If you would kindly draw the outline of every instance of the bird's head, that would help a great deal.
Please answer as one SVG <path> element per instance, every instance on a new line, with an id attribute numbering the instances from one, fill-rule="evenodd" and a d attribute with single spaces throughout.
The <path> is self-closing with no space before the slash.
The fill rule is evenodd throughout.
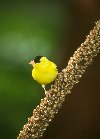
<path id="1" fill-rule="evenodd" d="M 32 60 L 28 63 L 31 64 L 33 67 L 35 63 L 40 63 L 40 61 L 43 56 L 39 56 L 41 55 L 37 56 Z"/>

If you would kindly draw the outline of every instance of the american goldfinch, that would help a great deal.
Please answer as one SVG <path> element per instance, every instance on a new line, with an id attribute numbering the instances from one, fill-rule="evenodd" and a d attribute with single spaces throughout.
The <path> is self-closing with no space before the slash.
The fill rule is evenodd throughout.
<path id="1" fill-rule="evenodd" d="M 41 84 L 45 91 L 47 91 L 45 89 L 45 85 L 50 83 L 55 80 L 55 79 L 57 76 L 58 72 L 57 67 L 53 62 L 49 61 L 46 57 L 42 56 L 37 56 L 33 59 L 35 60 L 30 61 L 29 65 L 30 63 L 33 67 L 32 72 L 32 76 L 34 79 L 35 80 L 39 83 Z"/>

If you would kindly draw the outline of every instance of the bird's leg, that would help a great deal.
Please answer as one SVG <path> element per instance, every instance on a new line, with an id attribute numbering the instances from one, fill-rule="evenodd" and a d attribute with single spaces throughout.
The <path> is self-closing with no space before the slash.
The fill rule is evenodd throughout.
<path id="1" fill-rule="evenodd" d="M 43 90 L 44 89 L 46 95 L 47 92 L 45 88 L 45 85 L 42 85 Z"/>

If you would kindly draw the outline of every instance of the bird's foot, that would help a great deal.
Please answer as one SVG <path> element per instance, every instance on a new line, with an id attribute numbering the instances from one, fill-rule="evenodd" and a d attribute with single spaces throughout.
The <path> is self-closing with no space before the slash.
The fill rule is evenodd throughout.
<path id="1" fill-rule="evenodd" d="M 44 88 L 45 94 L 45 96 L 47 92 L 45 88 L 45 85 L 42 85 L 43 90 Z"/>

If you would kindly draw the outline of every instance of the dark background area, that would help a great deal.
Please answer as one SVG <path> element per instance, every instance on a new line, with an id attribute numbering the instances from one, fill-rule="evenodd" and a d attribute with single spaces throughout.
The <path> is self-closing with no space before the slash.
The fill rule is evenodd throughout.
<path id="1" fill-rule="evenodd" d="M 41 85 L 36 82 L 32 79 L 31 74 L 32 67 L 27 63 L 37 55 L 44 55 L 57 64 L 59 68 L 59 72 L 66 66 L 69 59 L 80 45 L 85 39 L 89 32 L 94 26 L 95 21 L 100 19 L 100 0 L 71 0 L 63 1 L 57 0 L 45 1 L 47 0 L 39 1 L 27 1 L 1 1 L 0 4 L 0 139 L 16 139 L 19 132 L 27 121 L 28 117 L 30 117 L 34 108 L 40 103 L 40 99 L 44 97 L 44 93 Z M 71 94 L 66 97 L 66 100 L 56 116 L 44 134 L 43 139 L 96 139 L 100 139 L 100 53 L 95 59 L 93 63 L 87 70 L 83 77 L 77 85 L 73 89 Z"/>

